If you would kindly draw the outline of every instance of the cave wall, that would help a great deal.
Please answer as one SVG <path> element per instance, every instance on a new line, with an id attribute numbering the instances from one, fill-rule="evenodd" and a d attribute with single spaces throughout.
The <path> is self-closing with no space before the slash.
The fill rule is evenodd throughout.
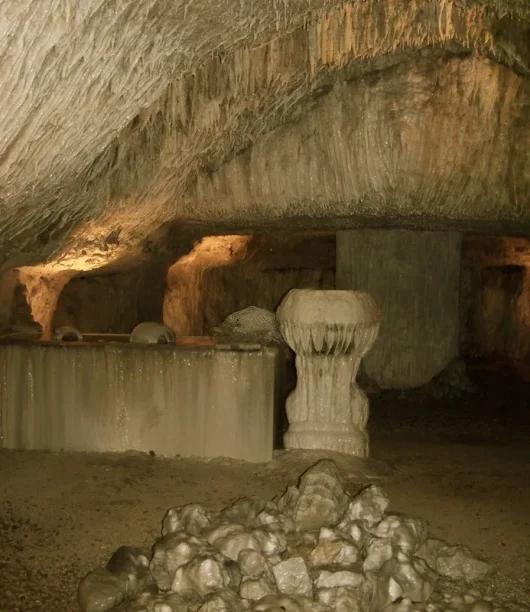
<path id="1" fill-rule="evenodd" d="M 22 330 L 35 330 L 39 327 L 34 321 L 28 301 L 27 290 L 20 277 L 20 272 L 15 269 L 6 271 L 0 275 L 0 333 L 8 333 L 17 329 Z"/>
<path id="2" fill-rule="evenodd" d="M 494 266 L 481 268 L 469 265 L 463 265 L 461 279 L 460 307 L 461 317 L 461 350 L 463 355 L 472 358 L 484 358 L 489 357 L 515 359 L 525 359 L 530 357 L 530 269 L 519 265 Z"/>
<path id="3" fill-rule="evenodd" d="M 164 262 L 152 262 L 131 270 L 102 275 L 84 275 L 73 278 L 65 286 L 59 297 L 53 319 L 53 328 L 65 325 L 70 325 L 86 333 L 129 333 L 136 324 L 143 321 L 162 321 L 162 308 L 164 296 L 167 266 Z"/>
<path id="4" fill-rule="evenodd" d="M 253 305 L 274 311 L 286 293 L 293 288 L 333 289 L 335 285 L 335 238 L 333 234 L 311 236 L 277 236 L 264 235 L 255 237 L 232 259 L 216 264 L 214 259 L 206 263 L 200 260 L 184 261 L 173 266 L 168 273 L 168 284 L 164 306 L 164 322 L 181 335 L 206 335 L 230 313 Z"/>

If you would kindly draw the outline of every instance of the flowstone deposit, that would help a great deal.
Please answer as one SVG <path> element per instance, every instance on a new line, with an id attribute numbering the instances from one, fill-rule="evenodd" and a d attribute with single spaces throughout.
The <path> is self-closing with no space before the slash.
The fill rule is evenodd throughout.
<path id="1" fill-rule="evenodd" d="M 368 399 L 356 383 L 356 376 L 362 359 L 372 347 L 379 333 L 381 314 L 370 294 L 359 291 L 328 291 L 304 289 L 292 289 L 278 307 L 277 314 L 281 331 L 287 343 L 296 354 L 297 386 L 287 399 L 287 414 L 290 426 L 284 438 L 285 448 L 324 449 L 353 454 L 363 457 L 368 455 L 368 435 L 366 428 L 368 417 Z"/>
<path id="2" fill-rule="evenodd" d="M 196 503 L 170 509 L 163 520 L 162 537 L 154 544 L 150 561 L 145 551 L 122 546 L 105 566 L 90 573 L 80 584 L 79 601 L 84 612 L 103 612 L 117 608 L 131 612 L 320 612 L 441 612 L 452 610 L 466 612 L 500 612 L 500 608 L 468 583 L 489 575 L 491 567 L 473 556 L 465 546 L 452 546 L 430 537 L 425 523 L 420 519 L 387 511 L 389 501 L 381 487 L 370 485 L 353 497 L 346 491 L 337 467 L 330 461 L 321 461 L 304 473 L 297 486 L 290 486 L 281 497 L 268 501 L 255 497 L 241 499 L 219 513 L 210 513 Z"/>

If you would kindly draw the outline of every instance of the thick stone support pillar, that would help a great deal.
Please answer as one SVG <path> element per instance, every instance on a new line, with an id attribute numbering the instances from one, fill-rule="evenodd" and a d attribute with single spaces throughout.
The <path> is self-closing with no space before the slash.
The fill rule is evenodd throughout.
<path id="1" fill-rule="evenodd" d="M 371 348 L 378 334 L 380 321 L 380 312 L 372 298 L 367 293 L 351 291 L 327 291 L 295 289 L 289 292 L 276 311 L 282 334 L 289 345 L 296 353 L 297 385 L 287 400 L 287 414 L 290 425 L 284 437 L 285 448 L 326 449 L 362 456 L 368 456 L 368 435 L 366 429 L 368 414 L 368 399 L 356 383 L 356 376 L 361 360 Z"/>
<path id="2" fill-rule="evenodd" d="M 367 291 L 372 295 L 384 314 L 380 337 L 363 362 L 365 373 L 383 388 L 410 388 L 424 385 L 458 355 L 459 343 L 459 279 L 461 260 L 461 234 L 454 232 L 425 232 L 388 229 L 382 230 L 363 229 L 337 232 L 337 288 Z"/>

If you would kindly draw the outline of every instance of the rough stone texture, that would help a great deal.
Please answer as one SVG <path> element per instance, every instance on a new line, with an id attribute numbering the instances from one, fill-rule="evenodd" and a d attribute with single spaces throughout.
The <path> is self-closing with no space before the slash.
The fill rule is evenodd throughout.
<path id="1" fill-rule="evenodd" d="M 290 487 L 278 503 L 281 508 L 295 504 L 306 499 L 315 496 L 315 488 L 323 484 L 345 499 L 335 509 L 333 523 L 340 521 L 338 528 L 320 527 L 317 535 L 316 521 L 298 522 L 297 531 L 279 534 L 288 545 L 269 553 L 266 542 L 255 535 L 266 528 L 261 527 L 251 532 L 244 526 L 253 524 L 264 505 L 271 509 L 276 504 L 254 497 L 243 498 L 204 521 L 204 511 L 195 504 L 169 510 L 163 522 L 163 537 L 155 543 L 151 562 L 138 550 L 122 546 L 113 556 L 105 569 L 92 572 L 81 584 L 80 591 L 86 612 L 105 611 L 126 598 L 136 598 L 130 610 L 146 612 L 233 612 L 241 611 L 348 612 L 444 612 L 444 608 L 436 607 L 442 596 L 434 590 L 443 575 L 443 597 L 450 600 L 450 609 L 470 612 L 469 605 L 481 610 L 481 591 L 450 591 L 447 580 L 473 580 L 484 577 L 489 566 L 477 559 L 463 546 L 451 546 L 440 540 L 429 539 L 421 546 L 425 529 L 422 521 L 408 516 L 382 513 L 379 520 L 370 527 L 352 516 L 351 508 L 356 508 L 359 515 L 372 515 L 374 505 L 374 490 L 368 487 L 353 498 L 343 490 L 340 474 L 335 464 L 329 461 L 320 461 L 300 477 L 298 487 Z M 310 561 L 320 543 L 344 540 L 338 530 L 353 533 L 355 529 L 370 529 L 371 537 L 391 544 L 391 556 L 376 567 L 362 569 L 357 557 L 368 558 L 372 541 L 366 536 L 359 546 L 358 555 L 346 566 L 331 559 L 328 565 L 316 568 Z M 313 518 L 320 513 L 318 523 L 329 522 L 329 510 L 317 503 Z M 380 489 L 375 496 L 375 500 L 387 499 Z M 195 530 L 196 536 L 185 532 L 186 525 Z M 179 596 L 174 602 L 169 597 L 173 592 Z M 240 523 L 226 522 L 238 518 Z"/>
<path id="2" fill-rule="evenodd" d="M 522 205 L 528 197 L 528 85 L 529 55 L 527 45 L 529 9 L 525 0 L 471 2 L 394 0 L 346 3 L 299 0 L 261 4 L 223 0 L 194 2 L 149 0 L 135 5 L 115 0 L 57 4 L 50 0 L 38 5 L 25 1 L 3 3 L 0 15 L 5 31 L 0 56 L 3 65 L 0 174 L 3 229 L 0 246 L 3 262 L 9 266 L 41 260 L 58 252 L 62 266 L 81 269 L 109 238 L 108 261 L 142 250 L 145 235 L 166 221 L 182 219 L 251 224 L 306 215 L 388 222 L 399 218 L 421 223 L 503 223 L 511 229 L 519 222 L 529 227 L 528 211 Z"/>
<path id="3" fill-rule="evenodd" d="M 357 230 L 337 233 L 337 288 L 366 291 L 373 295 L 383 313 L 381 333 L 371 352 L 363 360 L 364 371 L 383 388 L 404 388 L 420 386 L 426 383 L 458 355 L 459 327 L 458 302 L 461 234 L 451 232 L 413 232 L 402 230 Z"/>
<path id="4" fill-rule="evenodd" d="M 53 318 L 52 328 L 65 325 L 76 327 L 85 333 L 130 333 L 136 324 L 146 321 L 161 321 L 166 280 L 165 281 L 167 266 L 163 261 L 155 263 L 151 262 L 140 266 L 135 266 L 130 270 L 98 275 L 87 275 L 81 274 L 73 278 L 64 286 L 58 298 Z"/>
<path id="5" fill-rule="evenodd" d="M 39 337 L 42 332 L 42 326 L 34 320 L 31 312 L 31 308 L 28 301 L 27 290 L 20 278 L 20 274 L 18 270 L 9 270 L 0 275 L 0 333 L 2 337 L 16 337 L 21 335 L 32 337 Z"/>
<path id="6" fill-rule="evenodd" d="M 221 340 L 245 342 L 261 342 L 265 344 L 274 343 L 283 343 L 283 340 L 275 313 L 255 306 L 250 306 L 245 309 L 232 313 L 218 326 L 212 330 L 213 336 Z"/>
<path id="7" fill-rule="evenodd" d="M 460 339 L 463 352 L 467 357 L 496 357 L 525 360 L 530 354 L 530 270 L 522 265 L 502 265 L 488 266 L 484 260 L 480 267 L 466 265 L 462 267 L 462 276 L 460 297 L 461 332 Z"/>
<path id="8" fill-rule="evenodd" d="M 335 464 L 331 461 L 323 460 L 310 469 L 301 477 L 297 495 L 293 503 L 288 503 L 285 512 L 292 517 L 297 528 L 310 531 L 326 526 L 334 526 L 341 520 L 348 504 L 348 498 L 345 492 L 340 474 Z"/>
<path id="9" fill-rule="evenodd" d="M 167 277 L 167 287 L 164 299 L 164 321 L 180 335 L 207 335 L 229 315 L 252 305 L 271 311 L 275 310 L 285 295 L 292 287 L 322 289 L 333 289 L 335 285 L 335 237 L 333 233 L 318 233 L 312 234 L 279 232 L 274 234 L 264 234 L 237 236 L 213 236 L 205 237 L 195 243 L 191 252 L 174 263 L 170 268 Z"/>
<path id="10" fill-rule="evenodd" d="M 429 539 L 416 554 L 422 558 L 434 569 L 441 575 L 454 579 L 464 579 L 468 581 L 473 581 L 482 579 L 491 574 L 492 568 L 489 564 L 482 560 L 476 558 L 467 547 L 459 545 L 452 546 L 442 541 L 434 539 Z"/>

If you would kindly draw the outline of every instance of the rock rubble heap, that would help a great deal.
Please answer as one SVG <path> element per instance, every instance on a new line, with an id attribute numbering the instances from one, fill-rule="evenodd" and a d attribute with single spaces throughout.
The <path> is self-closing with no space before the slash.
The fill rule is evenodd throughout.
<path id="1" fill-rule="evenodd" d="M 430 537 L 425 522 L 413 517 L 387 512 L 389 500 L 380 486 L 370 485 L 353 497 L 346 492 L 337 467 L 331 461 L 321 461 L 301 476 L 298 486 L 290 486 L 278 500 L 266 501 L 258 497 L 243 498 L 219 513 L 209 513 L 197 503 L 170 509 L 163 520 L 161 538 L 154 544 L 151 558 L 138 549 L 121 547 L 105 567 L 91 572 L 79 585 L 79 601 L 84 612 L 101 612 L 117 608 L 131 612 L 397 612 L 463 610 L 471 612 L 492 612 L 497 609 L 468 583 L 485 578 L 492 571 L 488 564 L 475 558 L 465 546 L 454 546 Z M 450 580 L 462 585 L 459 593 L 440 593 L 440 585 L 446 585 Z"/>

